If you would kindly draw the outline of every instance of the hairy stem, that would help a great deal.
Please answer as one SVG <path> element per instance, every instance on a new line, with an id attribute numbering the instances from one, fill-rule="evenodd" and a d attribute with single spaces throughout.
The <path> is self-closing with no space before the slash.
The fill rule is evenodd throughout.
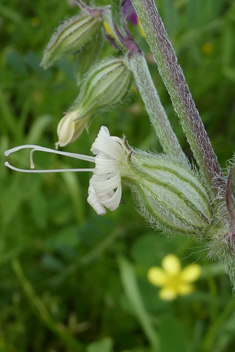
<path id="1" fill-rule="evenodd" d="M 173 131 L 169 121 L 152 80 L 145 58 L 143 54 L 140 52 L 129 55 L 129 67 L 133 74 L 138 88 L 146 107 L 151 122 L 154 128 L 158 138 L 162 146 L 165 153 L 172 156 L 182 163 L 186 166 L 188 166 L 188 162 L 184 152 L 183 152 L 175 134 Z"/>
<path id="2" fill-rule="evenodd" d="M 195 158 L 208 185 L 216 197 L 218 193 L 218 189 L 222 182 L 222 176 L 221 169 L 202 122 L 197 109 L 193 100 L 181 68 L 178 62 L 173 48 L 169 40 L 165 29 L 154 2 L 154 0 L 132 0 L 134 6 L 143 28 L 148 42 L 158 65 L 159 72 L 169 93 L 175 110 L 181 122 L 185 134 L 193 152 Z"/>

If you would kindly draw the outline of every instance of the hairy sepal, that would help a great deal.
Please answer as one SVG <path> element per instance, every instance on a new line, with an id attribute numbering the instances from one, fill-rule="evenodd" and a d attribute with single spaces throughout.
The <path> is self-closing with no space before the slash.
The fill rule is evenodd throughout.
<path id="1" fill-rule="evenodd" d="M 163 155 L 156 155 L 137 151 L 131 154 L 129 166 L 132 173 L 132 178 L 129 182 L 136 200 L 137 206 L 141 214 L 150 222 L 153 227 L 166 233 L 195 234 L 199 237 L 203 238 L 213 218 L 213 210 L 207 190 L 201 181 L 198 173 L 183 166 L 173 159 Z"/>
<path id="2" fill-rule="evenodd" d="M 105 60 L 92 67 L 87 74 L 82 85 L 80 94 L 74 104 L 73 109 L 79 111 L 78 118 L 82 118 L 88 114 L 93 116 L 101 111 L 106 110 L 121 102 L 126 96 L 129 93 L 132 81 L 132 75 L 126 64 L 125 58 L 114 58 Z"/>
<path id="3" fill-rule="evenodd" d="M 96 17 L 91 16 L 87 14 L 83 14 L 81 15 L 75 16 L 65 21 L 57 28 L 55 32 L 52 36 L 44 52 L 43 58 L 41 64 L 45 69 L 49 67 L 56 61 L 66 53 L 71 53 L 75 52 L 79 50 L 85 45 L 101 30 L 102 24 L 102 17 L 97 15 Z"/>

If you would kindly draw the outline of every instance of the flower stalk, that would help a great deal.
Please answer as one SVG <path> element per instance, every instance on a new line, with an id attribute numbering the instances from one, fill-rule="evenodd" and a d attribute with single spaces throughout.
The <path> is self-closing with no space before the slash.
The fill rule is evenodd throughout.
<path id="1" fill-rule="evenodd" d="M 137 86 L 143 100 L 150 119 L 150 121 L 162 146 L 164 152 L 169 155 L 175 157 L 175 159 L 187 166 L 188 162 L 186 155 L 185 155 L 171 126 L 165 111 L 161 103 L 159 96 L 155 87 L 152 79 L 144 56 L 142 52 L 129 55 L 129 59 L 128 61 L 130 70 L 132 71 Z"/>
<path id="2" fill-rule="evenodd" d="M 165 153 L 173 157 L 184 165 L 188 167 L 188 161 L 186 156 L 183 151 L 173 130 L 163 107 L 149 71 L 148 66 L 143 53 L 139 48 L 125 24 L 124 19 L 121 27 L 119 15 L 116 14 L 118 26 L 114 25 L 116 35 L 128 51 L 127 60 L 129 69 L 133 74 L 134 79 L 144 103 L 152 125 Z M 113 12 L 119 12 L 115 11 L 118 7 L 119 0 L 113 2 L 113 6 L 117 2 L 116 6 L 114 6 Z"/>
<path id="3" fill-rule="evenodd" d="M 170 95 L 175 111 L 179 118 L 188 141 L 203 175 L 214 196 L 218 196 L 219 187 L 224 184 L 221 169 L 196 107 L 173 48 L 169 40 L 165 29 L 154 2 L 154 0 L 132 0 L 132 1 L 145 33 L 145 37 L 149 44 L 159 68 L 159 72 Z"/>

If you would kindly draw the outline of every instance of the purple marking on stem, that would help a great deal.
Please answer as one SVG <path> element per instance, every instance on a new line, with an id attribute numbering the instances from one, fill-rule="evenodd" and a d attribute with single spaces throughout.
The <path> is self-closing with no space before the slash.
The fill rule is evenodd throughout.
<path id="1" fill-rule="evenodd" d="M 103 11 L 103 9 L 101 8 L 92 8 L 85 4 L 80 0 L 74 0 L 74 1 L 82 11 L 83 11 L 89 15 L 93 17 L 96 17 L 101 15 Z"/>
<path id="2" fill-rule="evenodd" d="M 234 184 L 234 180 L 232 180 L 232 175 L 235 166 L 233 166 L 230 171 L 228 176 L 226 188 L 226 203 L 229 215 L 230 215 L 232 223 L 232 231 L 235 232 L 235 224 L 234 211 L 233 211 L 231 206 L 232 196 L 233 189 L 231 189 L 232 187 L 231 182 L 233 181 Z"/>
<path id="3" fill-rule="evenodd" d="M 138 18 L 134 8 L 130 0 L 122 0 L 121 7 L 122 5 L 122 13 L 124 20 L 126 20 L 132 24 L 136 26 L 138 23 Z"/>
<path id="4" fill-rule="evenodd" d="M 106 39 L 112 47 L 116 50 L 120 49 L 119 48 L 114 38 L 111 37 L 111 35 L 109 35 L 106 31 L 105 34 L 104 33 Z"/>
<path id="5" fill-rule="evenodd" d="M 117 36 L 121 42 L 125 45 L 129 52 L 128 55 L 133 55 L 137 53 L 140 53 L 141 51 L 138 46 L 137 44 L 132 37 L 125 23 L 123 21 L 124 32 L 125 30 L 125 35 L 122 34 L 118 29 L 114 22 L 113 23 L 114 29 Z"/>
<path id="6" fill-rule="evenodd" d="M 226 242 L 226 246 L 234 255 L 235 251 L 235 236 L 234 232 L 230 233 L 228 233 L 224 236 L 225 244 Z"/>

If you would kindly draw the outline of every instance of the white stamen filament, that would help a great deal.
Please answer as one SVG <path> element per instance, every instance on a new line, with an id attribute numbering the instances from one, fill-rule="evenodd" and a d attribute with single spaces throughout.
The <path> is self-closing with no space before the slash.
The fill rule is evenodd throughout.
<path id="1" fill-rule="evenodd" d="M 95 162 L 95 157 L 81 154 L 66 152 L 59 151 L 51 149 L 52 148 L 47 148 L 35 145 L 20 145 L 22 146 L 15 147 L 6 151 L 5 151 L 4 155 L 7 156 L 19 150 L 24 149 L 33 149 L 33 151 L 39 151 L 66 156 L 76 159 L 84 160 L 86 161 Z"/>
<path id="2" fill-rule="evenodd" d="M 34 145 L 23 145 L 7 150 L 4 154 L 7 156 L 22 149 L 31 149 L 30 154 L 30 165 L 31 169 L 23 169 L 17 168 L 6 162 L 5 165 L 13 170 L 25 173 L 44 173 L 67 172 L 92 172 L 93 174 L 90 180 L 90 183 L 88 191 L 88 202 L 99 215 L 104 215 L 106 212 L 106 207 L 112 211 L 118 208 L 121 200 L 122 189 L 121 182 L 121 177 L 126 174 L 128 170 L 125 157 L 128 151 L 120 138 L 111 136 L 107 127 L 102 126 L 95 141 L 92 145 L 91 150 L 95 156 L 88 156 L 81 154 L 60 151 Z M 64 169 L 32 170 L 35 166 L 33 160 L 34 151 L 38 151 L 55 154 L 95 163 L 95 168 Z"/>
<path id="3" fill-rule="evenodd" d="M 13 166 L 7 162 L 6 161 L 4 165 L 13 170 L 16 171 L 24 173 L 48 173 L 65 172 L 94 172 L 95 170 L 96 169 L 89 168 L 85 169 L 52 169 L 46 170 L 48 169 L 37 170 L 33 170 L 21 169 Z"/>
<path id="4" fill-rule="evenodd" d="M 84 160 L 86 161 L 95 163 L 95 157 L 81 154 L 66 152 L 59 151 L 35 145 L 20 145 L 22 146 L 15 147 L 6 151 L 5 150 L 4 156 L 8 156 L 13 153 L 23 149 L 32 149 L 30 152 L 30 165 L 31 169 L 34 169 L 35 167 L 33 160 L 33 153 L 36 151 L 40 151 L 70 157 L 75 159 Z M 21 172 L 24 173 L 45 173 L 66 172 L 94 172 L 95 170 L 94 168 L 70 169 L 60 169 L 38 170 L 30 170 L 17 168 L 13 166 L 7 162 L 5 162 L 5 166 L 6 166 L 15 171 Z"/>

